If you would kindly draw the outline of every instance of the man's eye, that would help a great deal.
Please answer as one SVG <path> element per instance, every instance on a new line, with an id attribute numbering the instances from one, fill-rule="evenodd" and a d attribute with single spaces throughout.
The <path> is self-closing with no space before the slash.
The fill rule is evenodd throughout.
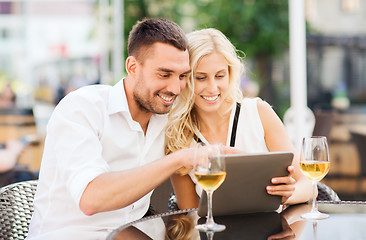
<path id="1" fill-rule="evenodd" d="M 159 75 L 163 78 L 167 78 L 171 75 L 167 74 L 161 74 Z"/>
<path id="2" fill-rule="evenodd" d="M 184 79 L 188 78 L 187 77 L 187 74 L 183 74 L 179 76 L 181 80 Z"/>

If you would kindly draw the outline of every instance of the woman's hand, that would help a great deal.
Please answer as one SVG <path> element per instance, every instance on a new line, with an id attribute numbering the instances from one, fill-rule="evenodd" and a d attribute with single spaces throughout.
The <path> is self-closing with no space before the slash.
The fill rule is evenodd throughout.
<path id="1" fill-rule="evenodd" d="M 296 180 L 292 177 L 293 171 L 294 173 L 294 169 L 293 165 L 288 167 L 289 175 L 285 177 L 276 177 L 271 179 L 271 182 L 275 185 L 268 186 L 266 187 L 268 195 L 269 194 L 282 196 L 282 204 L 285 204 L 287 201 L 293 194 L 295 190 L 295 186 Z"/>

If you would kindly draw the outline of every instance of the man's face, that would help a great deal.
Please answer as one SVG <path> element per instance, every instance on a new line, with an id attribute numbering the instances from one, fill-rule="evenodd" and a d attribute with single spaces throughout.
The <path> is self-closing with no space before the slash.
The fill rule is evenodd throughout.
<path id="1" fill-rule="evenodd" d="M 168 113 L 175 99 L 183 89 L 185 87 L 188 75 L 190 71 L 188 50 L 182 51 L 170 45 L 162 43 L 154 43 L 145 55 L 143 62 L 137 62 L 136 75 L 136 80 L 137 82 L 133 94 L 134 99 L 141 110 L 147 112 L 158 114 L 163 114 Z"/>

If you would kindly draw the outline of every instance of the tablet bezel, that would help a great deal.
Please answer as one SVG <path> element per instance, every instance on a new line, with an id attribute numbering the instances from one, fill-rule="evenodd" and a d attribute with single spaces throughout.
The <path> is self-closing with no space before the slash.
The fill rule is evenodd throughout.
<path id="1" fill-rule="evenodd" d="M 246 213 L 274 211 L 278 209 L 281 203 L 281 196 L 269 195 L 266 190 L 266 186 L 273 185 L 270 180 L 274 177 L 288 176 L 287 168 L 292 164 L 294 154 L 291 152 L 267 152 L 265 153 L 237 154 L 227 155 L 220 156 L 225 157 L 227 174 L 224 183 L 213 193 L 213 216 L 219 216 L 241 214 Z M 203 191 L 199 204 L 198 215 L 202 217 L 207 216 L 207 194 Z"/>

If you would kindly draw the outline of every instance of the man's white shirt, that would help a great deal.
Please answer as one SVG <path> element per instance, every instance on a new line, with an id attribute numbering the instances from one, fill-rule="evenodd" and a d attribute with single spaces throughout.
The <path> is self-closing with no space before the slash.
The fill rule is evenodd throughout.
<path id="1" fill-rule="evenodd" d="M 164 131 L 167 121 L 167 115 L 153 115 L 150 120 L 146 136 L 138 123 L 133 120 L 130 114 L 122 80 L 113 86 L 97 85 L 84 87 L 69 94 L 59 103 L 51 117 L 47 127 L 47 133 L 38 186 L 34 204 L 34 213 L 31 221 L 28 239 L 105 239 L 109 232 L 121 225 L 143 217 L 149 206 L 151 192 L 136 202 L 127 207 L 118 210 L 100 213 L 87 217 L 79 208 L 79 203 L 81 196 L 89 182 L 102 173 L 130 169 L 138 167 L 160 158 L 164 155 Z"/>

